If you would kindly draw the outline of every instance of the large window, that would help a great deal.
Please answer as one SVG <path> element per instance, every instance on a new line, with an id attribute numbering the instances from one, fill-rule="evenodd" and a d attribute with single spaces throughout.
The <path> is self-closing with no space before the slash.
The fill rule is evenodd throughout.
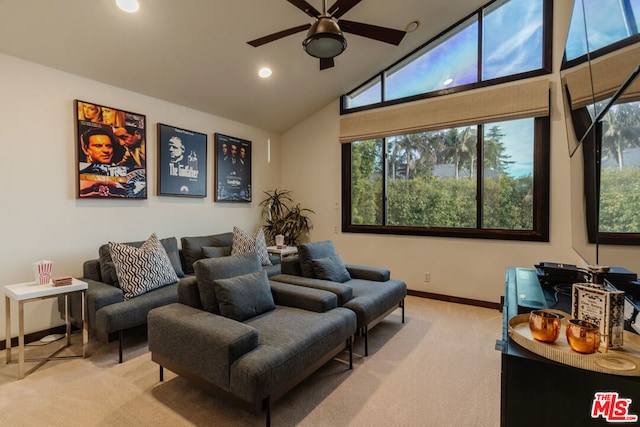
<path id="1" fill-rule="evenodd" d="M 498 0 L 491 3 L 459 22 L 355 90 L 343 96 L 341 106 L 343 113 L 406 101 L 412 99 L 444 95 L 452 92 L 476 88 L 494 83 L 496 79 L 507 81 L 549 73 L 551 69 L 551 16 L 552 2 L 548 0 Z"/>
<path id="2" fill-rule="evenodd" d="M 354 142 L 343 146 L 343 216 L 344 231 L 513 239 L 548 241 L 549 129 L 549 118 L 529 118 L 402 135 Z"/>
<path id="3" fill-rule="evenodd" d="M 640 102 L 631 102 L 612 106 L 602 120 L 601 137 L 601 158 L 599 214 L 599 232 L 606 234 L 601 237 L 606 237 L 607 233 L 640 233 L 640 209 L 635 208 L 640 206 Z"/>

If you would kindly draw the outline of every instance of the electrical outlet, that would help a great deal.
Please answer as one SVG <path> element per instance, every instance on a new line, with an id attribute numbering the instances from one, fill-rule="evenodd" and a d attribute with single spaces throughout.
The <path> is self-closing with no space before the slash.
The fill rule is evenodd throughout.
<path id="1" fill-rule="evenodd" d="M 430 273 L 431 272 L 425 272 L 424 275 L 424 281 L 425 283 L 429 283 L 431 278 Z"/>

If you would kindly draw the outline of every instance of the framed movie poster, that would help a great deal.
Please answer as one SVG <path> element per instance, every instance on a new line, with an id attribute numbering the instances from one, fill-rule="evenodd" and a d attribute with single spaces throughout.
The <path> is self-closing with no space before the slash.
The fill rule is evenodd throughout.
<path id="1" fill-rule="evenodd" d="M 214 200 L 219 201 L 242 202 L 251 202 L 251 142 L 249 141 L 217 133 L 215 135 L 215 158 L 216 170 L 215 174 L 216 178 L 215 182 L 216 188 Z"/>
<path id="2" fill-rule="evenodd" d="M 93 103 L 75 100 L 76 125 L 76 145 L 78 168 L 78 198 L 141 199 L 147 199 L 146 154 L 146 116 Z"/>
<path id="3" fill-rule="evenodd" d="M 159 155 L 158 180 L 158 195 L 165 195 L 193 197 L 206 197 L 207 135 L 163 124 L 158 124 L 158 151 Z"/>

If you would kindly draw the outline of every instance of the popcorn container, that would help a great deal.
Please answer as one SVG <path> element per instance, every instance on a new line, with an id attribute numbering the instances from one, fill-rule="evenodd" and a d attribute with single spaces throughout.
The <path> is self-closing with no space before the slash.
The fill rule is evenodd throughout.
<path id="1" fill-rule="evenodd" d="M 34 272 L 35 278 L 35 282 L 42 285 L 46 285 L 51 283 L 51 276 L 53 263 L 49 260 L 42 260 L 33 263 Z"/>

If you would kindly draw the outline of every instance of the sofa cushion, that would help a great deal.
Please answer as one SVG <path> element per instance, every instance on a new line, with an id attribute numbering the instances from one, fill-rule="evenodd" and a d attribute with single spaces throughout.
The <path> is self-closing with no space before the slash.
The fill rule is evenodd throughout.
<path id="1" fill-rule="evenodd" d="M 233 255 L 246 253 L 249 252 L 256 252 L 262 265 L 267 266 L 272 264 L 267 250 L 266 241 L 263 229 L 261 228 L 252 236 L 237 227 L 233 227 L 233 238 L 232 253 Z"/>
<path id="2" fill-rule="evenodd" d="M 351 277 L 344 264 L 339 254 L 337 254 L 332 256 L 318 259 L 312 259 L 312 264 L 315 276 L 318 279 L 327 280 L 335 282 L 342 283 L 349 281 Z"/>
<path id="3" fill-rule="evenodd" d="M 233 240 L 233 234 L 230 232 L 218 234 L 203 236 L 183 237 L 180 239 L 181 243 L 182 253 L 184 261 L 184 272 L 187 274 L 193 274 L 194 272 L 193 264 L 198 260 L 203 258 L 202 250 L 202 246 L 231 247 Z"/>
<path id="4" fill-rule="evenodd" d="M 312 260 L 324 258 L 332 256 L 336 254 L 335 248 L 333 242 L 331 240 L 315 242 L 302 244 L 298 246 L 298 254 L 303 277 L 308 277 L 315 278 L 315 273 L 313 267 Z"/>
<path id="5" fill-rule="evenodd" d="M 215 292 L 221 315 L 239 321 L 243 321 L 264 313 L 275 309 L 275 306 L 266 271 L 258 271 L 260 272 L 251 273 L 226 279 L 219 279 L 213 281 Z"/>
<path id="6" fill-rule="evenodd" d="M 109 248 L 109 243 L 101 245 L 99 249 L 100 271 L 102 282 L 119 287 L 120 287 L 116 271 Z M 160 242 L 164 248 L 177 276 L 180 278 L 185 276 L 181 263 L 180 258 L 177 241 L 178 240 L 174 237 L 160 239 Z M 143 241 L 138 241 L 134 242 L 128 242 L 123 244 L 138 248 L 145 242 Z"/>
<path id="7" fill-rule="evenodd" d="M 202 246 L 202 254 L 204 258 L 216 258 L 231 255 L 231 247 L 227 246 L 218 247 L 212 246 Z"/>
<path id="8" fill-rule="evenodd" d="M 258 272 L 262 269 L 260 263 L 256 254 L 252 252 L 244 254 L 233 255 L 226 257 L 201 259 L 195 262 L 193 266 L 195 271 L 196 278 L 202 309 L 216 314 L 220 314 L 219 306 L 213 282 L 220 279 L 225 279 L 250 273 Z"/>
<path id="9" fill-rule="evenodd" d="M 149 291 L 179 281 L 176 273 L 163 246 L 154 233 L 138 248 L 124 244 L 109 242 L 109 250 L 113 260 L 120 286 L 123 291 L 125 300 L 135 297 Z"/>

